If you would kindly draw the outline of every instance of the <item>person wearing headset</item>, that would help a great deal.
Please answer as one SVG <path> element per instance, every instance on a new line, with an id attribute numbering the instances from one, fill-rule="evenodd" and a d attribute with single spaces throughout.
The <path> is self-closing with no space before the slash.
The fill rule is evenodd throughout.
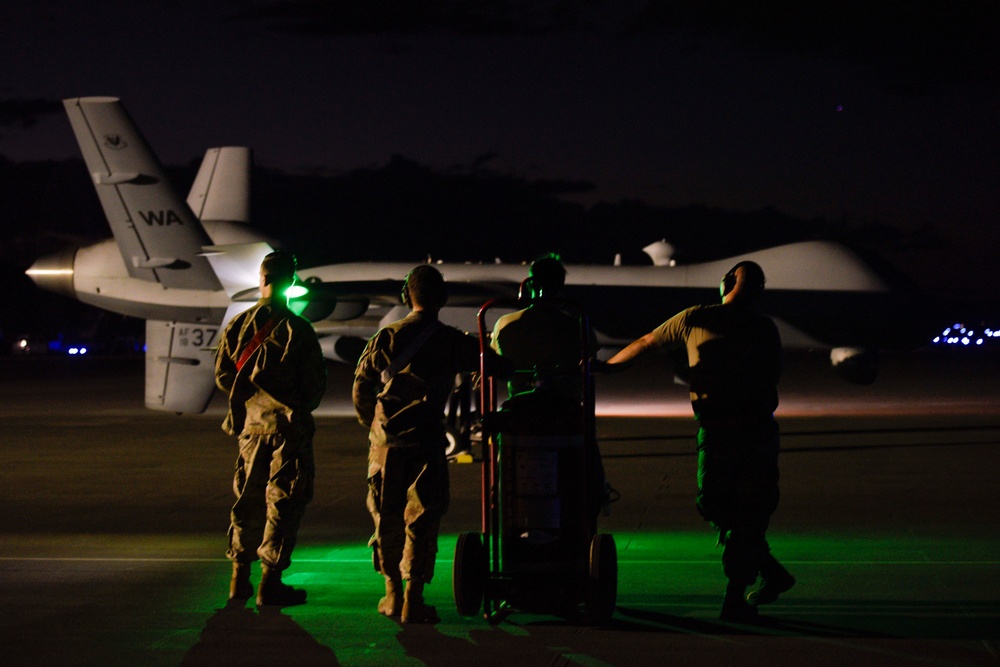
<path id="1" fill-rule="evenodd" d="M 571 395 L 578 403 L 581 390 L 579 379 L 579 368 L 581 361 L 581 329 L 578 317 L 562 309 L 560 304 L 565 282 L 566 270 L 559 256 L 552 252 L 532 262 L 524 288 L 530 293 L 522 296 L 528 300 L 527 307 L 499 318 L 494 328 L 490 346 L 502 356 L 510 360 L 519 369 L 526 371 L 537 369 L 541 372 L 548 370 L 558 374 L 550 381 Z M 512 377 L 508 387 L 510 395 L 530 390 L 535 383 L 529 376 Z M 595 353 L 597 345 L 592 336 L 588 344 L 590 354 Z"/>
<path id="2" fill-rule="evenodd" d="M 781 345 L 777 328 L 770 319 L 759 312 L 766 280 L 761 266 L 746 260 L 735 265 L 724 277 L 720 286 L 721 300 L 719 304 L 696 306 L 681 311 L 651 332 L 635 340 L 606 362 L 608 367 L 627 363 L 652 350 L 686 348 L 690 377 L 690 395 L 695 418 L 699 421 L 697 506 L 703 517 L 719 530 L 719 543 L 724 546 L 722 561 L 728 583 L 720 617 L 726 621 L 753 622 L 758 616 L 758 605 L 770 603 L 793 586 L 796 581 L 771 553 L 765 534 L 779 498 L 778 479 L 779 431 L 773 414 L 778 404 L 777 386 L 781 372 Z M 759 574 L 761 584 L 747 595 L 746 590 L 756 582 Z"/>
<path id="3" fill-rule="evenodd" d="M 374 561 L 385 579 L 385 594 L 377 605 L 378 612 L 406 623 L 433 623 L 439 620 L 434 607 L 425 603 L 423 593 L 434 574 L 439 524 L 450 502 L 444 412 L 457 373 L 479 370 L 480 348 L 477 338 L 439 322 L 438 315 L 447 300 L 446 282 L 440 272 L 431 265 L 419 265 L 406 276 L 400 298 L 412 311 L 404 318 L 381 328 L 368 342 L 356 367 L 352 398 L 360 423 L 369 429 L 368 504 L 376 530 L 369 543 L 374 549 Z"/>
<path id="4" fill-rule="evenodd" d="M 261 297 L 257 304 L 232 319 L 222 336 L 216 359 L 216 385 L 229 396 L 229 410 L 222 429 L 238 437 L 239 451 L 234 482 L 236 500 L 232 508 L 227 557 L 234 563 L 229 598 L 236 602 L 248 600 L 254 592 L 250 579 L 251 562 L 262 560 L 261 577 L 256 600 L 257 606 L 304 604 L 307 592 L 282 583 L 281 574 L 289 565 L 304 510 L 313 497 L 314 470 L 313 437 L 316 427 L 311 413 L 317 408 L 326 388 L 326 364 L 312 323 L 288 310 L 286 291 L 295 282 L 296 256 L 284 250 L 268 254 L 261 263 L 259 280 Z"/>
<path id="5" fill-rule="evenodd" d="M 580 423 L 580 408 L 584 403 L 581 367 L 583 350 L 593 358 L 599 345 L 590 330 L 584 347 L 581 337 L 581 314 L 565 310 L 561 302 L 565 285 L 566 269 L 558 253 L 550 253 L 536 259 L 529 268 L 529 275 L 523 286 L 527 291 L 528 307 L 499 317 L 492 334 L 490 347 L 520 371 L 509 378 L 508 393 L 510 397 L 533 390 L 549 396 L 544 404 L 569 422 Z M 589 496 L 594 516 L 607 504 L 609 494 L 601 455 L 595 433 L 589 433 L 587 452 L 594 472 L 591 480 L 592 492 Z"/>

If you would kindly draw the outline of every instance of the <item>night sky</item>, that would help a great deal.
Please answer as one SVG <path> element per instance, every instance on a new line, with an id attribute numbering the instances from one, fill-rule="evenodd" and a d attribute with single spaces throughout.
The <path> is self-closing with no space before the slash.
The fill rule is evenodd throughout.
<path id="1" fill-rule="evenodd" d="M 699 2 L 511 0 L 399 0 L 198 2 L 177 0 L 63 2 L 14 0 L 0 5 L 0 155 L 15 163 L 80 156 L 59 100 L 73 96 L 118 95 L 165 164 L 188 164 L 212 145 L 249 145 L 259 166 L 291 173 L 336 173 L 387 164 L 395 154 L 437 170 L 483 165 L 517 177 L 590 182 L 594 189 L 574 197 L 585 204 L 633 199 L 654 206 L 706 205 L 740 212 L 771 208 L 804 220 L 875 222 L 930 240 L 908 254 L 908 271 L 925 264 L 944 280 L 994 290 L 1000 214 L 1000 4 L 992 0 L 933 2 Z"/>

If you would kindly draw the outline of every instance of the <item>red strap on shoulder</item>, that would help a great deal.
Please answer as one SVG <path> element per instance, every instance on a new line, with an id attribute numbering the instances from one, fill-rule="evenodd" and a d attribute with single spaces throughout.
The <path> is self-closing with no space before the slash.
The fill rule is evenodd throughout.
<path id="1" fill-rule="evenodd" d="M 275 319 L 271 317 L 256 334 L 241 354 L 236 362 L 236 367 L 238 373 L 257 350 L 266 338 L 279 322 Z"/>

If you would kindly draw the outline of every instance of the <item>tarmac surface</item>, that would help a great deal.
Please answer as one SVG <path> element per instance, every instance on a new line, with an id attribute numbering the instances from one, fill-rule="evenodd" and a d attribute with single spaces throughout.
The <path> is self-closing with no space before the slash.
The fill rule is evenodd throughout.
<path id="1" fill-rule="evenodd" d="M 1000 663 L 1000 390 L 1000 354 L 935 353 L 886 356 L 879 381 L 867 388 L 839 382 L 822 357 L 791 358 L 782 387 L 782 499 L 768 535 L 773 549 L 799 582 L 771 606 L 757 626 L 723 623 L 717 619 L 725 582 L 713 533 L 694 510 L 695 430 L 684 388 L 670 384 L 665 361 L 598 381 L 599 434 L 609 480 L 622 494 L 599 529 L 615 536 L 619 565 L 617 607 L 610 625 L 593 627 L 551 616 L 515 612 L 497 625 L 458 615 L 452 598 L 451 567 L 457 533 L 480 528 L 479 464 L 452 464 L 452 506 L 443 523 L 437 576 L 426 592 L 442 619 L 434 626 L 404 626 L 375 612 L 383 581 L 372 569 L 367 542 L 372 526 L 365 507 L 366 434 L 349 414 L 350 369 L 331 365 L 329 397 L 321 409 L 316 440 L 317 494 L 307 513 L 286 582 L 308 589 L 308 604 L 280 609 L 225 605 L 230 567 L 224 556 L 236 444 L 220 430 L 223 403 L 218 396 L 205 416 L 177 416 L 143 409 L 142 358 L 0 358 L 0 381 L 3 527 L 0 548 L 0 654 L 7 665 L 577 665 L 995 665 Z"/>

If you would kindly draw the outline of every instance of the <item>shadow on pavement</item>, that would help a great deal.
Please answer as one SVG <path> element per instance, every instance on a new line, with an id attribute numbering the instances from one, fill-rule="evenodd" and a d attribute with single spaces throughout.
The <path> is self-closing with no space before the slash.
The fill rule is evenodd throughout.
<path id="1" fill-rule="evenodd" d="M 330 667 L 339 666 L 340 662 L 330 648 L 319 643 L 293 620 L 278 609 L 255 610 L 240 604 L 229 604 L 208 619 L 198 641 L 186 654 L 181 664 L 187 667 L 201 666 L 210 667 L 227 664 L 272 666 L 281 664 L 312 665 Z"/>

